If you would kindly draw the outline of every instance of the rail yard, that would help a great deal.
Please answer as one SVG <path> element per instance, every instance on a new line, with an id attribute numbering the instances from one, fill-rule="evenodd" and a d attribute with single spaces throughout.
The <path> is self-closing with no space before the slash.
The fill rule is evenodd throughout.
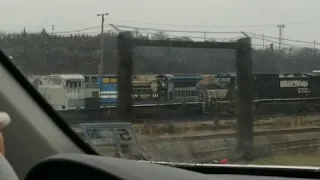
<path id="1" fill-rule="evenodd" d="M 144 156 L 149 157 L 153 160 L 163 160 L 179 162 L 190 162 L 191 159 L 194 162 L 209 163 L 214 159 L 218 159 L 223 157 L 227 157 L 235 163 L 237 162 L 237 156 L 234 154 L 236 142 L 235 122 L 226 121 L 224 125 L 214 125 L 213 123 L 203 122 L 181 123 L 171 124 L 174 128 L 170 130 L 165 124 L 158 124 L 157 128 L 159 129 L 163 126 L 162 132 L 166 132 L 163 134 L 154 134 L 150 131 L 144 131 L 140 128 L 150 128 L 156 131 L 156 127 L 152 125 L 135 125 L 134 128 L 138 138 L 139 144 L 143 150 Z M 279 154 L 290 153 L 312 152 L 317 150 L 320 141 L 318 137 L 320 128 L 320 116 L 315 115 L 296 118 L 291 117 L 283 118 L 283 117 L 270 120 L 265 120 L 255 123 L 254 131 L 255 141 L 255 151 L 257 157 L 267 157 Z M 108 155 L 114 155 L 114 148 L 109 149 L 103 148 L 101 145 L 95 146 L 100 153 Z M 73 126 L 73 128 L 82 138 L 84 135 L 80 126 Z"/>
<path id="2" fill-rule="evenodd" d="M 19 179 L 31 178 L 36 175 L 53 177 L 78 175 L 83 180 L 100 174 L 120 178 L 160 178 L 165 174 L 177 179 L 200 174 L 231 178 L 255 176 L 259 178 L 275 178 L 279 176 L 289 178 L 317 178 L 320 165 L 320 51 L 319 20 L 315 20 L 320 2 L 282 2 L 275 3 L 255 1 L 182 1 L 136 1 L 128 3 L 113 1 L 74 2 L 66 3 L 51 1 L 40 3 L 35 1 L 30 3 L 6 2 L 0 30 L 1 77 L 0 96 L 3 128 L 0 121 L 0 154 Z M 152 163 L 169 173 L 159 175 L 149 172 L 155 169 L 148 165 L 142 169 L 138 166 Z M 51 168 L 50 163 L 61 164 L 62 169 L 56 168 L 45 173 L 46 167 Z M 177 173 L 158 164 L 176 168 Z M 78 162 L 78 171 L 72 171 L 73 167 Z M 182 167 L 181 176 L 178 172 Z"/>
<path id="3" fill-rule="evenodd" d="M 132 80 L 133 119 L 129 122 L 133 128 L 132 132 L 137 138 L 136 142 L 130 145 L 120 145 L 116 147 L 110 140 L 92 144 L 101 154 L 153 160 L 163 160 L 181 162 L 196 162 L 207 163 L 220 158 L 227 157 L 236 163 L 237 161 L 235 141 L 237 125 L 236 120 L 236 94 L 237 84 L 235 74 L 201 75 L 200 74 L 172 75 L 167 74 L 161 75 L 135 75 Z M 300 74 L 259 74 L 253 75 L 253 110 L 255 146 L 255 156 L 260 157 L 265 157 L 286 152 L 301 152 L 306 149 L 315 151 L 319 145 L 317 136 L 320 129 L 320 93 L 320 77 L 315 73 L 302 73 Z M 28 76 L 29 80 L 75 131 L 83 138 L 87 138 L 82 124 L 91 123 L 104 123 L 125 122 L 118 117 L 117 100 L 118 95 L 117 88 L 118 79 L 116 75 L 105 75 L 100 81 L 98 75 L 64 74 L 55 74 L 44 76 Z M 184 149 L 183 156 L 178 149 Z"/>

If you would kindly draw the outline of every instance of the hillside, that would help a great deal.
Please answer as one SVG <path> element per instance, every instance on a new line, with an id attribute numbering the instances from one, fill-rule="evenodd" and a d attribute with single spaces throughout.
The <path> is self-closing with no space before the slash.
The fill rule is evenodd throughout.
<path id="1" fill-rule="evenodd" d="M 70 73 L 74 73 L 97 74 L 98 70 L 99 54 L 100 42 L 99 37 L 85 36 L 51 36 L 45 33 L 37 34 L 18 34 L 2 35 L 0 39 L 0 48 L 14 58 L 14 62 L 21 68 L 24 73 L 31 74 Z M 135 49 L 134 61 L 135 73 L 206 73 L 229 72 L 235 71 L 234 60 L 235 52 L 230 50 L 192 49 L 155 48 L 147 47 Z M 284 55 L 271 50 L 254 50 L 253 54 L 254 72 L 265 73 L 292 72 L 309 72 L 315 69 L 320 69 L 320 54 L 318 50 L 303 48 L 298 49 L 291 49 Z M 113 34 L 105 34 L 105 54 L 104 73 L 116 73 L 117 60 L 116 41 L 116 36 Z"/>

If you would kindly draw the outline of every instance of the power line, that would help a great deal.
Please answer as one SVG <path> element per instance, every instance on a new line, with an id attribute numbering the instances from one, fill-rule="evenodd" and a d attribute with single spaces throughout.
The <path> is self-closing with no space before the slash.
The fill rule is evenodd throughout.
<path id="1" fill-rule="evenodd" d="M 266 35 L 254 33 L 249 32 L 233 31 L 220 32 L 214 31 L 193 31 L 179 30 L 163 29 L 153 28 L 149 28 L 133 26 L 119 25 L 115 25 L 118 27 L 131 28 L 131 29 L 148 30 L 158 31 L 169 32 L 173 32 L 190 33 L 202 33 L 211 34 L 209 33 L 216 34 L 214 33 L 219 34 L 219 33 L 226 34 L 241 33 L 241 34 L 245 33 L 249 35 L 253 35 L 258 36 L 274 39 L 279 39 L 279 37 L 268 36 Z M 309 41 L 297 40 L 296 39 L 280 38 L 283 40 L 288 41 L 301 43 L 314 44 L 314 42 Z M 316 43 L 318 45 L 320 45 L 320 43 Z"/>
<path id="2" fill-rule="evenodd" d="M 282 38 L 282 40 L 294 42 L 303 43 L 310 44 L 314 44 L 314 41 L 310 42 L 312 41 L 307 41 L 292 39 Z M 253 33 L 249 32 L 245 32 L 251 36 L 253 35 L 254 36 L 259 36 L 263 37 L 263 36 L 267 38 L 274 39 L 279 39 L 278 37 L 268 36 L 261 34 Z M 320 43 L 316 43 L 316 45 L 320 45 Z"/>
<path id="3" fill-rule="evenodd" d="M 237 31 L 226 32 L 206 31 L 207 32 L 201 31 L 195 31 L 177 30 L 167 29 L 153 28 L 149 28 L 134 26 L 120 25 L 116 25 L 112 24 L 111 26 L 115 26 L 125 28 L 134 29 L 133 31 L 139 30 L 140 31 L 156 31 L 171 32 L 190 33 L 204 33 L 209 34 L 219 33 L 228 34 L 237 33 L 239 34 L 244 32 Z M 102 27 L 100 26 L 92 26 L 90 27 L 79 29 L 69 31 L 65 31 L 57 32 L 54 34 L 74 33 L 95 29 L 98 29 Z M 271 39 L 279 39 L 279 37 L 268 36 L 266 35 L 249 32 L 245 32 L 246 33 L 252 37 L 252 38 L 264 40 L 263 39 L 263 37 Z M 303 43 L 315 45 L 320 45 L 320 43 L 315 43 L 315 42 L 292 39 L 282 38 L 282 40 L 300 43 Z M 183 36 L 197 39 L 204 39 L 204 37 L 190 36 Z M 284 45 L 295 46 L 291 44 L 290 44 L 286 44 Z M 146 32 L 149 34 L 154 34 L 156 33 Z M 215 39 L 224 39 L 222 38 L 212 38 Z M 227 39 L 235 39 L 233 38 L 224 38 Z M 178 37 L 184 37 L 182 36 L 175 36 Z M 257 37 L 257 36 L 262 38 L 254 38 Z M 174 35 L 169 35 L 172 36 Z"/>
<path id="4" fill-rule="evenodd" d="M 114 18 L 109 18 L 111 21 L 112 19 L 114 20 L 126 22 L 133 23 L 145 24 L 161 26 L 181 27 L 197 27 L 220 28 L 242 28 L 247 27 L 251 28 L 256 27 L 273 27 L 278 24 L 277 23 L 271 24 L 261 24 L 243 25 L 216 25 L 208 26 L 190 25 L 186 25 L 168 24 L 157 23 L 147 22 L 135 21 L 118 19 Z M 315 22 L 320 22 L 320 20 L 307 20 L 303 21 L 297 21 L 284 23 L 284 24 L 289 25 L 293 25 L 310 23 Z"/>
<path id="5" fill-rule="evenodd" d="M 204 31 L 192 31 L 180 30 L 162 29 L 152 28 L 148 28 L 133 26 L 119 25 L 115 25 L 119 27 L 120 27 L 136 29 L 143 30 L 164 31 L 162 32 L 173 32 L 190 33 L 204 33 Z M 209 31 L 205 31 L 206 34 L 213 33 L 211 34 L 218 33 L 216 34 L 223 33 L 221 34 L 243 33 L 241 34 L 245 33 L 251 36 L 252 35 L 264 37 L 272 39 L 279 39 L 279 37 L 268 36 L 260 34 L 248 32 L 233 31 L 229 32 L 219 32 Z M 314 44 L 314 42 L 309 41 L 305 41 L 293 39 L 281 38 L 281 40 L 283 40 L 288 41 L 301 43 Z M 320 45 L 320 43 L 315 43 L 318 45 Z M 197 38 L 199 38 L 198 36 Z"/>
<path id="6" fill-rule="evenodd" d="M 277 41 L 271 40 L 267 38 L 252 37 L 253 39 L 264 40 L 268 42 L 277 43 Z M 206 38 L 203 37 L 193 36 L 183 36 L 186 37 L 197 39 L 202 39 L 202 40 Z M 236 38 L 214 38 L 214 40 L 231 40 Z M 285 45 L 293 47 L 301 47 L 297 45 L 296 45 L 284 43 L 282 44 Z M 143 30 L 143 32 L 148 33 L 154 35 L 156 35 L 156 33 L 148 32 L 150 31 Z M 264 47 L 266 45 L 264 45 L 252 44 L 256 46 L 260 46 Z M 168 36 L 175 37 L 183 37 L 181 36 L 170 35 Z M 239 38 L 241 37 L 236 37 Z M 303 47 L 305 46 L 301 46 L 302 47 Z"/>
<path id="7" fill-rule="evenodd" d="M 235 33 L 243 33 L 239 31 L 224 32 L 210 31 L 195 31 L 177 30 L 167 29 L 151 28 L 139 27 L 135 26 L 119 25 L 112 24 L 111 26 L 115 26 L 120 27 L 133 29 L 137 30 L 148 30 L 157 31 L 172 32 L 191 33 L 213 33 L 211 34 L 218 33 L 222 33 L 226 34 Z M 55 34 L 74 33 L 95 29 L 98 29 L 102 27 L 100 26 L 92 26 L 90 27 L 67 31 L 56 32 Z M 312 44 L 315 42 L 307 41 L 292 39 L 282 38 L 282 40 L 295 42 Z M 250 32 L 244 32 L 250 35 L 261 36 L 263 37 L 264 35 Z M 268 36 L 265 35 L 266 36 L 265 37 L 273 39 L 279 39 L 278 37 Z M 320 45 L 320 43 L 315 43 L 318 45 Z"/>
<path id="8" fill-rule="evenodd" d="M 206 39 L 219 40 L 228 40 L 230 41 L 239 39 L 240 37 L 236 36 L 238 37 L 225 38 L 217 37 L 213 38 L 209 38 L 205 36 L 204 37 L 194 36 L 184 36 L 172 35 L 168 35 L 168 36 L 177 38 L 186 37 L 195 39 L 208 40 Z M 157 33 L 152 32 L 145 30 L 141 30 L 140 28 L 140 32 L 143 32 L 147 34 L 158 35 Z"/>
<path id="9" fill-rule="evenodd" d="M 253 39 L 263 40 L 269 42 L 277 44 L 278 42 L 274 40 L 272 40 L 265 38 L 264 39 L 260 37 L 250 37 Z M 283 43 L 281 44 L 284 45 L 292 47 L 299 47 L 302 48 L 307 46 L 298 45 Z"/>
<path id="10" fill-rule="evenodd" d="M 263 34 L 261 38 L 259 37 L 251 37 L 251 38 L 265 41 L 274 43 L 278 43 L 277 41 L 268 39 L 268 37 L 272 37 L 270 36 L 264 36 L 263 38 Z M 170 37 L 187 37 L 197 39 L 201 39 L 201 40 L 205 39 L 204 37 L 194 36 L 183 36 L 167 35 Z M 236 37 L 234 38 L 213 38 L 213 40 L 229 40 L 238 39 L 242 37 Z M 282 43 L 282 45 L 284 45 L 292 47 L 307 47 L 302 45 L 297 45 L 285 43 Z M 143 32 L 149 34 L 156 35 L 156 33 L 147 31 L 148 30 L 140 30 Z M 257 45 L 259 46 L 260 46 L 264 47 L 265 45 L 263 44 L 261 45 Z M 278 39 L 279 38 L 273 37 L 272 38 L 274 39 Z M 307 42 L 310 43 L 315 43 L 313 42 Z M 260 36 L 257 34 L 256 34 L 256 35 Z M 302 41 L 305 42 L 307 41 Z M 252 34 L 254 34 L 253 32 Z M 256 45 L 258 44 L 254 44 Z"/>
<path id="11" fill-rule="evenodd" d="M 99 29 L 102 27 L 100 26 L 93 26 L 89 27 L 80 29 L 65 31 L 55 32 L 55 34 L 64 34 L 73 33 L 77 33 L 83 31 L 91 30 L 95 29 Z"/>
<path id="12" fill-rule="evenodd" d="M 150 30 L 156 31 L 171 32 L 189 33 L 202 33 L 206 32 L 204 33 L 221 34 L 226 34 L 243 33 L 240 31 L 202 31 L 180 30 L 165 29 L 151 28 L 142 27 L 134 26 L 130 26 L 124 25 L 112 24 L 118 27 L 128 28 L 133 29 Z"/>
<path id="13" fill-rule="evenodd" d="M 115 26 L 126 28 L 137 30 L 137 29 L 141 31 L 146 30 L 157 31 L 172 32 L 191 33 L 222 33 L 226 34 L 235 33 L 241 33 L 240 31 L 232 32 L 218 32 L 206 31 L 208 32 L 200 31 L 194 31 L 176 30 L 166 29 L 150 28 L 138 27 L 122 25 L 117 25 Z M 100 27 L 102 26 L 92 26 L 90 27 L 67 31 L 55 32 L 55 34 L 62 34 L 77 33 L 89 30 L 98 29 L 102 28 Z M 301 43 L 311 44 L 316 45 L 320 45 L 320 43 L 316 43 L 313 41 L 308 41 L 298 40 L 294 39 L 282 38 L 282 40 L 287 41 Z M 266 35 L 249 32 L 244 32 L 251 36 L 256 36 L 263 37 L 271 39 L 279 39 L 279 37 L 269 36 Z M 298 23 L 310 22 L 312 21 L 307 21 L 301 22 L 303 21 L 299 22 L 295 22 Z M 190 37 L 193 38 L 202 39 L 204 38 L 196 37 Z M 151 33 L 149 32 L 149 34 L 153 34 Z"/>

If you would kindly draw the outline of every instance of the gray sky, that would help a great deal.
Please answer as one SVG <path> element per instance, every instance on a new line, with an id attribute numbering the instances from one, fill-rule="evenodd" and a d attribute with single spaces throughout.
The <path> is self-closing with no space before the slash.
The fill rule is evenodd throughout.
<path id="1" fill-rule="evenodd" d="M 95 14 L 109 11 L 110 15 L 106 20 L 106 22 L 117 24 L 145 27 L 186 30 L 217 31 L 245 31 L 264 34 L 272 36 L 278 37 L 278 30 L 275 25 L 267 27 L 250 27 L 228 28 L 214 27 L 217 26 L 234 26 L 264 24 L 274 24 L 294 22 L 314 20 L 313 22 L 300 24 L 288 24 L 284 31 L 284 38 L 298 39 L 309 41 L 318 40 L 320 43 L 320 0 L 222 0 L 135 0 L 86 0 L 12 0 L 2 2 L 0 9 L 0 30 L 8 32 L 13 31 L 20 31 L 25 27 L 30 31 L 40 31 L 43 27 L 50 31 L 53 23 L 56 27 L 56 31 L 62 31 L 79 29 L 94 26 L 99 26 L 100 20 Z M 211 27 L 177 27 L 165 25 L 158 25 L 144 24 L 141 22 L 198 26 L 213 26 Z M 100 29 L 92 29 L 87 32 L 98 32 Z M 137 23 L 127 22 L 125 21 L 137 21 Z M 193 36 L 203 36 L 202 34 L 192 35 Z M 225 36 L 215 34 L 210 36 Z"/>

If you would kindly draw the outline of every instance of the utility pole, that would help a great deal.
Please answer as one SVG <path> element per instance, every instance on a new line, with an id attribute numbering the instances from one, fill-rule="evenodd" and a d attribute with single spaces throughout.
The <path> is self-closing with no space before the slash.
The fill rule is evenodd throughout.
<path id="1" fill-rule="evenodd" d="M 24 26 L 23 33 L 23 61 L 20 63 L 22 63 L 22 67 L 23 69 L 21 70 L 24 70 L 24 67 L 26 70 L 27 63 L 25 63 L 29 61 L 30 60 L 26 57 L 27 53 L 27 44 L 26 33 L 26 29 Z"/>
<path id="2" fill-rule="evenodd" d="M 263 50 L 265 46 L 265 35 L 263 33 Z"/>
<path id="3" fill-rule="evenodd" d="M 24 55 L 24 59 L 25 58 L 26 52 L 26 29 L 24 26 L 23 33 L 24 47 L 23 51 Z"/>
<path id="4" fill-rule="evenodd" d="M 204 41 L 206 41 L 206 32 L 204 32 Z"/>
<path id="5" fill-rule="evenodd" d="M 283 28 L 287 27 L 284 25 L 286 24 L 280 24 L 276 26 L 278 27 L 276 28 L 279 28 L 279 53 L 281 50 L 282 39 L 283 31 L 282 32 Z"/>
<path id="6" fill-rule="evenodd" d="M 52 35 L 54 35 L 55 25 L 52 25 Z"/>
<path id="7" fill-rule="evenodd" d="M 101 82 L 102 80 L 103 73 L 104 53 L 104 35 L 103 37 L 104 29 L 104 24 L 105 16 L 109 15 L 109 13 L 104 13 L 100 14 L 97 14 L 98 17 L 101 16 L 101 25 L 100 42 L 100 55 L 99 72 L 99 78 Z"/>
<path id="8" fill-rule="evenodd" d="M 314 40 L 314 48 L 313 46 L 315 52 L 316 50 L 316 40 Z"/>

